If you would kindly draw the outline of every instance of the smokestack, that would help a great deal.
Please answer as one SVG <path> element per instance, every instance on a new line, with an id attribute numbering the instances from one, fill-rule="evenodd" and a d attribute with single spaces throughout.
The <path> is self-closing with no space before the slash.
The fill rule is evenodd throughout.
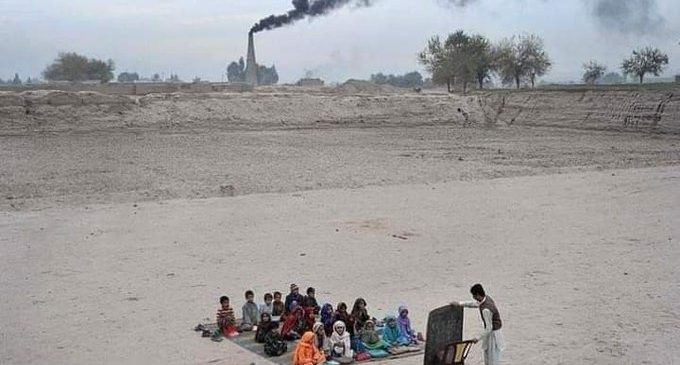
<path id="1" fill-rule="evenodd" d="M 253 32 L 249 32 L 248 41 L 248 47 L 246 69 L 245 68 L 246 76 L 246 83 L 256 86 L 258 82 L 257 77 L 257 65 L 256 61 L 254 43 L 254 39 Z"/>

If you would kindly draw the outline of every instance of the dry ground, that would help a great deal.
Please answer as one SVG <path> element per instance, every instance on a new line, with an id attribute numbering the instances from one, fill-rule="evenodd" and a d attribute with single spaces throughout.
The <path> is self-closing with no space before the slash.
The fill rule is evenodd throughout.
<path id="1" fill-rule="evenodd" d="M 417 184 L 575 171 L 672 165 L 680 162 L 680 137 L 675 135 L 590 131 L 521 126 L 489 128 L 464 128 L 458 125 L 376 128 L 334 128 L 220 132 L 205 130 L 165 133 L 154 131 L 140 133 L 105 131 L 0 137 L 0 198 L 0 209 L 9 211 L 55 206 L 184 198 L 199 198 L 269 192 L 289 192 L 314 189 L 353 188 L 371 185 Z"/>
<path id="2" fill-rule="evenodd" d="M 508 345 L 506 364 L 613 364 L 630 363 L 669 364 L 680 362 L 680 295 L 678 263 L 680 259 L 680 169 L 669 167 L 459 182 L 325 190 L 283 194 L 258 194 L 228 198 L 111 204 L 1 213 L 2 276 L 0 282 L 1 362 L 8 364 L 190 364 L 233 364 L 266 363 L 226 342 L 217 344 L 199 337 L 190 328 L 204 317 L 213 315 L 218 295 L 229 294 L 239 308 L 243 291 L 250 287 L 258 293 L 286 287 L 289 282 L 317 286 L 320 300 L 349 301 L 364 295 L 373 314 L 380 317 L 402 303 L 410 305 L 415 327 L 424 328 L 427 311 L 454 299 L 467 299 L 469 285 L 480 280 L 501 306 Z M 472 310 L 467 314 L 468 336 L 479 326 L 478 316 Z M 419 364 L 422 360 L 415 358 L 393 364 Z M 470 363 L 479 363 L 480 354 L 476 349 Z"/>
<path id="3" fill-rule="evenodd" d="M 356 296 L 365 296 L 374 315 L 381 316 L 407 302 L 416 328 L 424 328 L 427 311 L 453 300 L 467 299 L 470 284 L 482 281 L 501 307 L 508 344 L 506 364 L 671 364 L 680 362 L 680 270 L 680 135 L 672 133 L 678 124 L 675 96 L 624 96 L 631 116 L 637 113 L 650 133 L 612 130 L 621 114 L 609 119 L 608 98 L 593 101 L 586 91 L 573 102 L 591 103 L 576 111 L 579 123 L 569 123 L 572 116 L 534 105 L 554 105 L 553 95 L 514 94 L 516 108 L 500 114 L 509 120 L 463 127 L 460 116 L 450 113 L 459 105 L 477 105 L 481 99 L 440 96 L 351 97 L 259 96 L 256 114 L 241 109 L 248 96 L 228 96 L 195 101 L 160 97 L 146 105 L 33 106 L 28 115 L 21 99 L 0 114 L 0 364 L 232 364 L 267 363 L 226 342 L 215 344 L 190 331 L 198 321 L 214 315 L 218 295 L 229 294 L 239 308 L 243 291 L 252 287 L 260 298 L 264 291 L 284 290 L 290 282 L 316 286 L 321 300 L 352 302 Z M 301 115 L 289 106 L 281 120 L 264 116 L 275 112 L 270 106 L 306 104 Z M 471 336 L 479 326 L 478 314 L 466 313 L 466 335 Z M 655 121 L 648 115 L 659 100 L 668 104 L 663 118 Z M 314 109 L 323 104 L 324 118 L 314 119 Z M 421 358 L 390 363 L 403 365 L 420 364 Z M 481 363 L 478 348 L 469 363 Z M 556 114 L 542 125 L 537 117 Z M 72 112 L 77 120 L 63 119 Z"/>

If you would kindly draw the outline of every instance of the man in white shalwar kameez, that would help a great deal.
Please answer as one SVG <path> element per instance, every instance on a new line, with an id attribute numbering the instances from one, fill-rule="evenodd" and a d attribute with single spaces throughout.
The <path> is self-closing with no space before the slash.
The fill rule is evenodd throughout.
<path id="1" fill-rule="evenodd" d="M 475 301 L 457 302 L 451 304 L 471 308 L 479 308 L 484 328 L 482 332 L 474 341 L 481 341 L 484 354 L 485 365 L 499 365 L 501 353 L 505 348 L 505 343 L 502 332 L 502 323 L 499 312 L 493 300 L 485 294 L 483 287 L 479 284 L 475 284 L 471 289 L 471 293 Z"/>

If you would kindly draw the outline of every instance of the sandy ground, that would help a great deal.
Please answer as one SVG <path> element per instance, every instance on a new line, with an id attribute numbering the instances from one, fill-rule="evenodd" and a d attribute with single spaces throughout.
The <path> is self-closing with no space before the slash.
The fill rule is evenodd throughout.
<path id="1" fill-rule="evenodd" d="M 96 203 L 131 202 L 183 198 L 202 198 L 272 192 L 290 192 L 317 189 L 428 183 L 617 168 L 630 168 L 680 164 L 680 137 L 676 135 L 631 133 L 523 126 L 487 128 L 466 128 L 456 125 L 380 128 L 329 128 L 304 130 L 212 131 L 163 133 L 158 131 L 140 133 L 107 131 L 18 136 L 0 136 L 0 210 L 10 211 L 63 206 L 77 206 Z"/>
<path id="2" fill-rule="evenodd" d="M 240 305 L 242 292 L 249 287 L 258 292 L 285 288 L 291 281 L 317 287 L 320 300 L 351 301 L 357 296 L 365 297 L 373 314 L 382 315 L 403 302 L 411 307 L 416 327 L 423 328 L 428 310 L 454 299 L 467 299 L 469 285 L 480 280 L 501 306 L 508 345 L 505 363 L 546 364 L 612 364 L 631 363 L 672 364 L 680 361 L 680 273 L 676 267 L 680 259 L 680 170 L 676 167 L 652 168 L 444 183 L 325 190 L 206 199 L 94 205 L 85 207 L 58 207 L 37 211 L 5 212 L 0 215 L 2 276 L 0 282 L 1 363 L 13 364 L 67 364 L 116 363 L 175 364 L 200 363 L 234 364 L 265 363 L 225 341 L 217 344 L 198 337 L 190 328 L 203 318 L 214 314 L 217 296 L 227 293 Z M 467 333 L 474 332 L 479 323 L 475 312 L 467 313 Z M 420 357 L 393 364 L 420 364 Z M 476 348 L 470 363 L 479 363 L 480 355 Z M 392 234 L 405 235 L 408 240 L 394 239 Z"/>
<path id="3" fill-rule="evenodd" d="M 366 297 L 372 314 L 379 317 L 408 303 L 415 326 L 423 330 L 428 311 L 453 300 L 469 299 L 468 286 L 481 281 L 501 307 L 508 344 L 506 364 L 680 364 L 680 223 L 680 105 L 676 89 L 666 90 L 496 92 L 476 95 L 373 95 L 283 92 L 197 95 L 154 95 L 136 99 L 95 94 L 47 92 L 0 94 L 0 364 L 263 364 L 268 363 L 227 342 L 212 343 L 191 330 L 201 319 L 214 317 L 219 295 L 228 294 L 239 309 L 245 289 L 254 289 L 259 299 L 265 291 L 285 290 L 291 282 L 316 287 L 319 298 L 334 303 Z M 466 313 L 466 334 L 471 337 L 480 325 L 477 312 Z M 390 362 L 394 365 L 421 364 L 422 357 Z M 471 365 L 482 361 L 478 347 L 471 356 Z M 458 107 L 470 112 L 468 124 Z"/>

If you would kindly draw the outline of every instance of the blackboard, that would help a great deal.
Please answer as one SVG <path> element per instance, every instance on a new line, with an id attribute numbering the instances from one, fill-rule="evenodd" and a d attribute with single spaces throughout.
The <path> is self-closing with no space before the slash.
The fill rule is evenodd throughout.
<path id="1" fill-rule="evenodd" d="M 427 326 L 425 354 L 424 361 L 424 365 L 431 365 L 435 363 L 436 353 L 445 345 L 462 340 L 463 328 L 463 307 L 455 305 L 448 305 L 434 310 L 429 313 Z"/>

